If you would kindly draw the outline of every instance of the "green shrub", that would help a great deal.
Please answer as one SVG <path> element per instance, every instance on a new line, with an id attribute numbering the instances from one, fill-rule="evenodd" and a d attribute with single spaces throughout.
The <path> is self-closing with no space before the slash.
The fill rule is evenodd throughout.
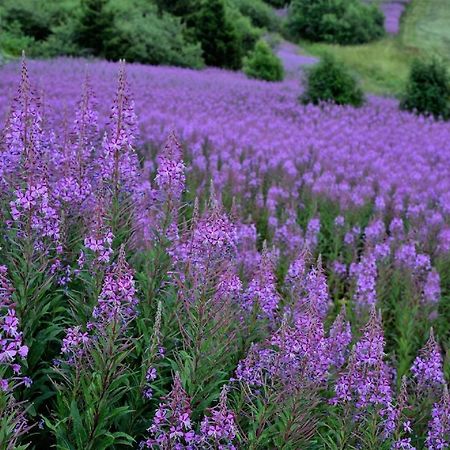
<path id="1" fill-rule="evenodd" d="M 181 23 L 180 19 L 165 13 L 160 15 L 154 5 L 144 5 L 138 0 L 134 2 L 127 1 L 122 3 L 116 2 L 113 8 L 108 10 L 114 17 L 114 35 L 108 35 L 104 45 L 104 56 L 109 59 L 116 60 L 123 58 L 130 62 L 139 62 L 151 64 L 163 64 L 199 68 L 203 66 L 202 51 L 200 45 L 196 43 L 192 44 L 186 41 L 184 34 L 185 27 Z"/>
<path id="2" fill-rule="evenodd" d="M 222 67 L 236 70 L 240 68 L 242 64 L 242 51 L 237 33 L 232 23 L 226 15 L 225 5 L 223 0 L 204 0 L 195 19 L 195 26 L 194 31 L 196 39 L 200 42 L 203 52 L 203 57 L 207 65 L 211 66 Z"/>
<path id="3" fill-rule="evenodd" d="M 243 69 L 245 74 L 250 77 L 270 81 L 282 81 L 284 74 L 283 66 L 280 60 L 273 52 L 266 42 L 262 40 L 257 42 L 254 50 L 249 57 L 244 59 Z"/>
<path id="4" fill-rule="evenodd" d="M 282 8 L 288 5 L 290 1 L 291 0 L 265 0 L 266 3 L 276 8 Z"/>
<path id="5" fill-rule="evenodd" d="M 362 44 L 380 38 L 384 33 L 384 17 L 378 6 L 365 4 L 358 0 L 293 0 L 289 10 L 287 28 L 291 35 L 297 37 L 303 37 L 312 41 L 321 41 L 346 45 L 351 44 Z"/>
<path id="6" fill-rule="evenodd" d="M 116 34 L 113 30 L 114 26 L 114 16 L 107 8 L 108 0 L 81 0 L 81 13 L 78 24 L 77 30 L 75 36 L 77 44 L 82 48 L 86 49 L 96 56 L 103 56 L 106 42 L 110 40 Z"/>
<path id="7" fill-rule="evenodd" d="M 253 25 L 260 28 L 264 28 L 270 31 L 279 31 L 281 28 L 281 20 L 274 12 L 272 8 L 261 0 L 230 0 L 230 3 L 236 7 L 243 15 L 249 17 Z"/>
<path id="8" fill-rule="evenodd" d="M 254 49 L 256 43 L 261 37 L 263 33 L 263 30 L 254 26 L 248 16 L 244 16 L 237 8 L 233 7 L 228 9 L 227 13 L 228 19 L 233 23 L 235 30 L 237 36 L 239 41 L 241 50 L 243 55 L 247 55 L 251 51 Z"/>
<path id="9" fill-rule="evenodd" d="M 347 104 L 355 106 L 361 106 L 364 102 L 364 95 L 362 90 L 358 85 L 356 81 L 346 69 L 344 66 L 334 60 L 331 56 L 327 55 L 315 66 L 310 69 L 307 76 L 305 93 L 301 96 L 300 100 L 304 103 L 309 103 L 318 104 L 322 102 L 330 102 L 341 105 Z"/>
<path id="10" fill-rule="evenodd" d="M 435 59 L 428 63 L 417 60 L 412 65 L 408 83 L 405 92 L 404 96 L 400 104 L 401 109 L 412 111 L 416 112 L 420 114 L 429 115 L 446 119 L 450 119 L 450 79 L 446 67 Z"/>

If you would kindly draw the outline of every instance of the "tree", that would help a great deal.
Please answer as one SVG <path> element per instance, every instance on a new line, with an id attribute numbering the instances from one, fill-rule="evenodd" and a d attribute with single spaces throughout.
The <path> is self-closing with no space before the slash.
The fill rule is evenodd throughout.
<path id="1" fill-rule="evenodd" d="M 381 37 L 384 33 L 384 17 L 378 6 L 374 4 L 370 5 L 365 4 L 358 0 L 292 0 L 289 10 L 287 27 L 292 36 L 296 37 L 300 36 L 313 41 L 322 41 L 347 45 L 365 43 Z"/>
<path id="2" fill-rule="evenodd" d="M 226 16 L 225 5 L 223 0 L 205 0 L 201 5 L 200 10 L 195 19 L 195 36 L 200 43 L 203 51 L 203 56 L 207 65 L 232 69 L 236 70 L 240 68 L 242 64 L 242 57 L 239 40 L 235 28 Z"/>
<path id="3" fill-rule="evenodd" d="M 412 64 L 409 79 L 400 107 L 405 110 L 414 111 L 420 114 L 429 115 L 446 119 L 450 118 L 450 79 L 445 65 L 441 64 L 436 59 L 428 63 L 417 60 Z"/>
<path id="4" fill-rule="evenodd" d="M 361 106 L 364 102 L 364 96 L 363 92 L 349 72 L 343 66 L 330 56 L 326 55 L 320 62 L 309 71 L 306 82 L 306 88 L 305 92 L 300 99 L 303 103 L 309 103 L 318 104 L 322 102 L 330 102 L 341 105 L 348 104 L 355 106 Z"/>
<path id="5" fill-rule="evenodd" d="M 265 41 L 261 40 L 257 42 L 254 50 L 249 57 L 244 59 L 244 65 L 243 70 L 247 76 L 268 81 L 282 81 L 284 74 L 283 66 L 280 60 L 273 52 L 269 46 Z"/>
<path id="6" fill-rule="evenodd" d="M 82 0 L 81 7 L 81 15 L 78 23 L 76 37 L 77 44 L 81 47 L 87 50 L 94 55 L 98 56 L 103 55 L 105 41 L 109 41 L 114 22 L 114 16 L 106 7 L 109 0 Z"/>

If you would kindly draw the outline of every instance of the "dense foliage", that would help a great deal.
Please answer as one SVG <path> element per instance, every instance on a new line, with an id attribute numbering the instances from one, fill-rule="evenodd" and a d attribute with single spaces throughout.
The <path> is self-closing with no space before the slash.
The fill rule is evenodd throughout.
<path id="1" fill-rule="evenodd" d="M 379 38 L 384 34 L 384 17 L 375 2 L 368 4 L 364 3 L 360 0 L 292 0 L 289 10 L 288 27 L 290 33 L 294 36 L 300 36 L 313 41 L 320 41 L 343 44 L 359 44 L 369 42 Z"/>
<path id="2" fill-rule="evenodd" d="M 299 105 L 296 99 L 297 83 L 263 83 L 226 71 L 129 66 L 79 60 L 30 63 L 31 78 L 25 65 L 9 64 L 1 69 L 2 95 L 6 99 L 16 83 L 20 86 L 10 105 L 0 103 L 0 115 L 6 118 L 0 142 L 0 262 L 0 445 L 15 448 L 119 449 L 127 446 L 157 449 L 274 449 L 361 448 L 372 450 L 395 448 L 436 450 L 448 447 L 450 440 L 449 358 L 450 285 L 449 258 L 450 131 L 447 124 L 398 111 L 395 103 L 382 99 L 358 109 L 333 105 Z"/>
<path id="3" fill-rule="evenodd" d="M 342 64 L 338 63 L 332 56 L 326 55 L 321 61 L 307 72 L 305 92 L 301 95 L 301 102 L 308 103 L 318 104 L 322 102 L 332 102 L 341 105 L 361 106 L 364 102 L 364 94 L 362 90 L 355 79 Z"/>
<path id="4" fill-rule="evenodd" d="M 437 118 L 440 117 L 446 119 L 450 118 L 450 78 L 446 66 L 435 59 L 429 63 L 416 60 L 412 66 L 407 86 L 402 100 L 399 106 L 403 109 L 416 112 L 420 114 L 431 115 Z"/>
<path id="5" fill-rule="evenodd" d="M 199 68 L 205 63 L 238 69 L 241 64 L 241 58 L 254 48 L 256 42 L 265 30 L 277 31 L 281 28 L 280 20 L 269 6 L 261 0 L 229 0 L 225 1 L 179 0 L 175 1 L 155 0 L 48 0 L 37 8 L 34 0 L 6 0 L 0 3 L 0 52 L 10 56 L 19 56 L 24 49 L 29 56 L 50 57 L 59 55 L 78 56 L 93 56 L 116 60 L 124 58 L 132 62 L 184 66 Z"/>
<path id="6" fill-rule="evenodd" d="M 224 0 L 204 0 L 201 4 L 200 9 L 195 18 L 193 32 L 200 43 L 203 51 L 203 56 L 207 65 L 232 69 L 240 69 L 242 62 L 242 52 L 237 32 L 232 23 L 227 17 Z"/>
<path id="7" fill-rule="evenodd" d="M 261 79 L 267 81 L 283 81 L 284 71 L 282 63 L 278 57 L 273 52 L 269 45 L 264 41 L 260 40 L 257 43 L 253 52 L 244 61 L 243 72 L 251 78 Z"/>

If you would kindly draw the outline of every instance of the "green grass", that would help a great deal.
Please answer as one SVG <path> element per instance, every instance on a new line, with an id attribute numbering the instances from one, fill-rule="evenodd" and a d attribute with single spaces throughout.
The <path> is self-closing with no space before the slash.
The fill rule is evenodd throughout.
<path id="1" fill-rule="evenodd" d="M 330 53 L 343 63 L 358 75 L 361 80 L 362 87 L 366 91 L 378 94 L 390 94 L 397 95 L 401 93 L 409 72 L 409 67 L 414 58 L 420 56 L 420 50 L 406 48 L 399 42 L 397 38 L 386 38 L 370 44 L 351 46 L 345 46 L 302 42 L 301 45 L 309 52 L 317 56 L 321 56 L 325 53 Z"/>
<path id="2" fill-rule="evenodd" d="M 414 0 L 407 9 L 407 13 L 404 18 L 401 37 L 402 42 L 406 45 L 419 48 L 428 55 L 437 56 L 446 59 L 450 62 L 450 5 L 449 0 Z"/>
<path id="3" fill-rule="evenodd" d="M 396 36 L 388 36 L 381 40 L 369 44 L 353 46 L 343 46 L 318 43 L 300 42 L 301 46 L 308 52 L 319 57 L 327 52 L 332 54 L 357 74 L 365 91 L 377 94 L 398 95 L 402 92 L 408 76 L 410 65 L 415 58 L 426 58 L 437 56 L 448 61 L 450 66 L 450 11 L 449 0 L 412 0 L 403 15 L 400 34 Z"/>

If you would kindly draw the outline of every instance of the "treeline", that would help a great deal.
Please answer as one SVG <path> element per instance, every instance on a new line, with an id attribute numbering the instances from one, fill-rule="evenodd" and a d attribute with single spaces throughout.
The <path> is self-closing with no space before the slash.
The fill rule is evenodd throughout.
<path id="1" fill-rule="evenodd" d="M 0 6 L 0 49 L 8 55 L 18 56 L 24 48 L 31 57 L 52 57 L 60 55 L 77 56 L 92 56 L 115 60 L 123 58 L 131 62 L 185 66 L 197 68 L 207 65 L 236 69 L 240 68 L 244 59 L 255 46 L 256 42 L 268 31 L 275 32 L 281 30 L 281 19 L 277 17 L 272 7 L 261 0 L 48 0 L 39 3 L 38 9 L 34 0 L 4 0 Z"/>

